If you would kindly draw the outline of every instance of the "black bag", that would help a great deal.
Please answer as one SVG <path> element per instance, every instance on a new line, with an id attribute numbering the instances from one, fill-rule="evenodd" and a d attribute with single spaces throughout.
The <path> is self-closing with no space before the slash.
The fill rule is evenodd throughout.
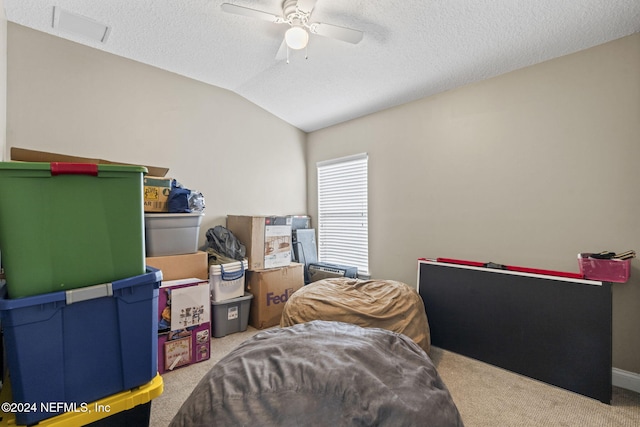
<path id="1" fill-rule="evenodd" d="M 211 248 L 222 255 L 241 261 L 245 258 L 246 252 L 246 247 L 234 236 L 232 232 L 225 227 L 221 226 L 215 226 L 214 228 L 210 229 L 206 232 L 207 244 L 207 248 Z"/>

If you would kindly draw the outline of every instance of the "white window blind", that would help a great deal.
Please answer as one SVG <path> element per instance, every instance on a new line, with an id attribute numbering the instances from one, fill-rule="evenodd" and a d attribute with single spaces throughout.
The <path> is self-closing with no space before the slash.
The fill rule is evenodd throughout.
<path id="1" fill-rule="evenodd" d="M 318 191 L 318 259 L 323 262 L 353 266 L 358 267 L 358 274 L 369 275 L 368 258 L 368 160 L 367 153 L 333 160 L 317 162 Z"/>

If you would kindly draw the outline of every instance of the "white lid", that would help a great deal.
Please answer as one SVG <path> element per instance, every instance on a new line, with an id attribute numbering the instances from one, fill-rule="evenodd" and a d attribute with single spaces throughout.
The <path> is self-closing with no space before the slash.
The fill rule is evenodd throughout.
<path id="1" fill-rule="evenodd" d="M 230 263 L 222 264 L 214 264 L 210 266 L 210 274 L 221 275 L 221 265 L 224 268 L 225 272 L 232 272 L 239 271 L 243 266 L 245 270 L 248 268 L 248 262 L 245 258 L 245 260 Z"/>

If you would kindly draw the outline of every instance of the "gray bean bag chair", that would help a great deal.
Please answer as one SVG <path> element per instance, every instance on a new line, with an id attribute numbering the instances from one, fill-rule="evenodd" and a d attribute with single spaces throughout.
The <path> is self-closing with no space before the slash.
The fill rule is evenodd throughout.
<path id="1" fill-rule="evenodd" d="M 204 376 L 172 420 L 171 427 L 217 426 L 225 427 L 254 426 L 280 427 L 321 426 L 436 426 L 441 427 L 462 426 L 460 415 L 447 389 L 426 353 L 406 336 L 378 328 L 365 328 L 341 322 L 313 321 L 291 327 L 270 329 L 259 333 L 236 348 L 221 360 Z"/>

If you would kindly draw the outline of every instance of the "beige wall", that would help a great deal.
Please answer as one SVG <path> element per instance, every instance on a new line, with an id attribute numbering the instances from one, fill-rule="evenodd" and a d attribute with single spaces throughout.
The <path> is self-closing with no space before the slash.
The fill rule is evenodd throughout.
<path id="1" fill-rule="evenodd" d="M 227 214 L 265 215 L 306 214 L 306 189 L 305 134 L 234 93 L 24 27 L 8 23 L 8 110 L 7 145 L 116 161 L 170 167 L 169 174 L 188 188 L 201 191 L 206 199 L 206 212 L 201 228 L 200 243 L 204 243 L 206 229 L 224 223 Z"/>
<path id="2" fill-rule="evenodd" d="M 576 253 L 590 251 L 640 249 L 640 166 L 640 33 L 594 48 L 311 133 L 308 138 L 308 197 L 310 214 L 317 218 L 315 162 L 362 152 L 369 153 L 370 269 L 373 277 L 399 280 L 415 285 L 417 257 L 447 257 L 577 272 Z M 632 263 L 632 281 L 614 285 L 613 343 L 615 368 L 640 373 L 640 260 Z"/>

